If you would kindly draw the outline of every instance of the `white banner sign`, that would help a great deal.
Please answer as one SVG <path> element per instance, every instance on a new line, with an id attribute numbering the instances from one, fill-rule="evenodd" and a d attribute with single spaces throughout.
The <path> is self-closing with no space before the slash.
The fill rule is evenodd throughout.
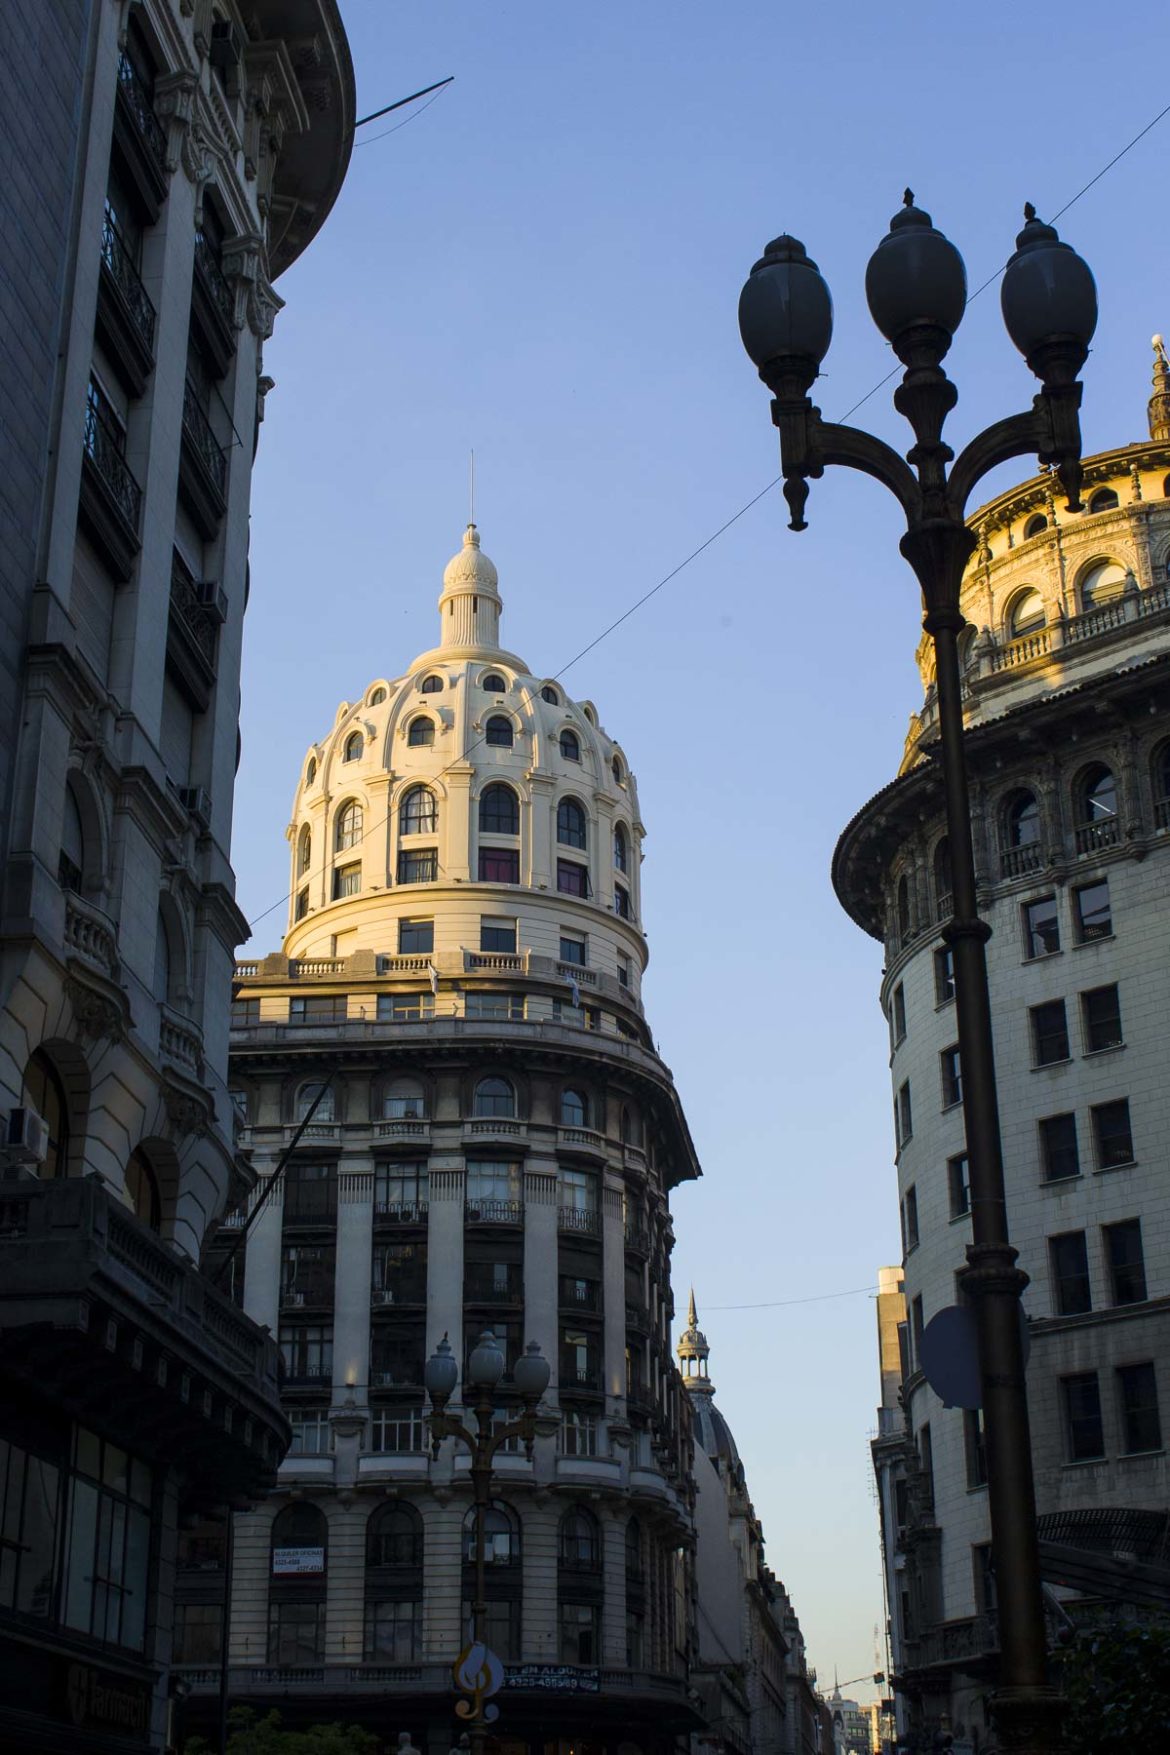
<path id="1" fill-rule="evenodd" d="M 272 1555 L 272 1573 L 276 1576 L 319 1574 L 324 1572 L 324 1547 L 290 1547 L 274 1549 Z"/>

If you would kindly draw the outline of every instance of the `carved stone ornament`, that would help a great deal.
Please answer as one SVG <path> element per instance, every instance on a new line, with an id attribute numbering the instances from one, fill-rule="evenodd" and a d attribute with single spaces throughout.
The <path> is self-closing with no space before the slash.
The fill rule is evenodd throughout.
<path id="1" fill-rule="evenodd" d="M 181 69 L 162 76 L 156 81 L 154 110 L 167 132 L 167 168 L 172 174 L 185 159 L 194 118 L 198 78 L 191 69 Z"/>
<path id="2" fill-rule="evenodd" d="M 207 1104 L 193 1093 L 164 1080 L 161 1093 L 172 1135 L 176 1140 L 191 1137 L 201 1137 L 207 1133 L 209 1117 Z"/>
<path id="3" fill-rule="evenodd" d="M 223 249 L 223 272 L 235 291 L 235 325 L 238 330 L 243 328 L 245 321 L 262 344 L 272 335 L 276 314 L 283 308 L 284 302 L 272 287 L 267 277 L 263 241 L 258 234 L 249 233 L 230 240 Z"/>
<path id="4" fill-rule="evenodd" d="M 124 1037 L 127 1021 L 127 1009 L 111 994 L 105 992 L 74 975 L 69 975 L 64 982 L 64 991 L 71 1007 L 81 1039 L 119 1041 Z"/>

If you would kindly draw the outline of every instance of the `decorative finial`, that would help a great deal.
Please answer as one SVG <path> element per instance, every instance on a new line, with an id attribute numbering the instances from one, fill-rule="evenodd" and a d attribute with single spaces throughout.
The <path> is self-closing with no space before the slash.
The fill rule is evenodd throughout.
<path id="1" fill-rule="evenodd" d="M 1167 356 L 1165 342 L 1163 335 L 1157 332 L 1152 338 L 1152 344 L 1158 363 L 1163 364 L 1167 364 Z"/>
<path id="2" fill-rule="evenodd" d="M 1029 223 L 1035 219 L 1037 211 L 1034 204 L 1029 201 L 1024 204 L 1024 213 L 1025 221 Z"/>
<path id="3" fill-rule="evenodd" d="M 903 204 L 908 207 L 914 205 L 914 193 L 908 186 L 904 191 L 903 198 Z"/>
<path id="4" fill-rule="evenodd" d="M 1167 357 L 1165 338 L 1160 334 L 1156 334 L 1151 338 L 1154 351 L 1153 392 L 1148 404 L 1148 423 L 1151 438 L 1158 442 L 1170 442 L 1170 361 Z"/>
<path id="5" fill-rule="evenodd" d="M 690 1289 L 688 1309 L 688 1327 L 694 1329 L 697 1325 L 697 1315 L 695 1298 L 693 1286 Z"/>

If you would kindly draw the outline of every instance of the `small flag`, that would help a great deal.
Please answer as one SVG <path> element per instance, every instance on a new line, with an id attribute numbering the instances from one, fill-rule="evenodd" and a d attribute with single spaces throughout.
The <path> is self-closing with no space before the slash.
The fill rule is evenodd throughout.
<path id="1" fill-rule="evenodd" d="M 574 1008 L 579 1008 L 581 1004 L 581 998 L 579 986 L 576 980 L 572 975 L 568 975 L 567 978 L 571 993 L 571 1002 Z"/>
<path id="2" fill-rule="evenodd" d="M 433 995 L 437 996 L 439 991 L 439 980 L 437 972 L 433 965 L 429 963 L 428 968 L 431 991 Z"/>

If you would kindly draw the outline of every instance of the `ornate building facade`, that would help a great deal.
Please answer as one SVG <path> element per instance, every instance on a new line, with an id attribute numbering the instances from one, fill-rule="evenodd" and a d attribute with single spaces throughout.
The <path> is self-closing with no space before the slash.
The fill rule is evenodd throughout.
<path id="1" fill-rule="evenodd" d="M 629 761 L 596 712 L 500 646 L 498 577 L 472 526 L 443 576 L 439 643 L 396 677 L 375 678 L 305 754 L 290 821 L 290 919 L 281 952 L 236 965 L 231 1077 L 264 1202 L 227 1274 L 248 1315 L 280 1337 L 284 1403 L 295 1436 L 274 1497 L 236 1521 L 229 1646 L 231 1695 L 303 1721 L 361 1721 L 445 1755 L 456 1735 L 450 1668 L 468 1633 L 474 1527 L 466 1456 L 448 1439 L 432 1461 L 424 1422 L 423 1365 L 445 1334 L 461 1359 L 489 1325 L 507 1354 L 499 1413 L 514 1405 L 510 1367 L 533 1339 L 552 1363 L 545 1430 L 530 1462 L 519 1446 L 499 1456 L 488 1534 L 488 1641 L 507 1665 L 498 1748 L 664 1752 L 699 1721 L 690 1698 L 692 1491 L 689 1405 L 670 1355 L 670 1190 L 700 1172 L 680 1102 L 644 1018 L 640 808 Z M 180 1579 L 180 1595 L 205 1607 L 208 1630 L 185 1649 L 195 1723 L 218 1688 L 215 1593 L 224 1589 L 214 1570 Z M 224 1264 L 246 1216 L 242 1208 L 209 1257 Z M 321 1097 L 284 1171 L 273 1181 L 300 1121 Z"/>
<path id="2" fill-rule="evenodd" d="M 29 0 L 6 9 L 3 122 L 5 271 L 0 280 L 5 539 L 0 557 L 0 837 L 4 859 L 0 938 L 0 1373 L 0 1749 L 159 1751 L 168 1737 L 173 1586 L 181 1517 L 264 1489 L 289 1439 L 278 1398 L 276 1346 L 197 1272 L 205 1232 L 250 1186 L 226 1084 L 233 950 L 245 933 L 228 862 L 247 562 L 250 472 L 265 388 L 261 350 L 281 301 L 271 285 L 322 225 L 345 173 L 353 127 L 353 69 L 333 0 L 142 0 Z"/>
<path id="3" fill-rule="evenodd" d="M 1164 1171 L 1170 1124 L 1165 1098 L 1165 1020 L 1170 980 L 1170 369 L 1157 348 L 1149 440 L 1086 459 L 1086 513 L 1063 511 L 1045 473 L 1011 489 L 972 516 L 979 542 L 965 578 L 965 712 L 981 909 L 993 932 L 988 951 L 1011 1237 L 1031 1282 L 1023 1300 L 1032 1343 L 1028 1379 L 1042 1561 L 1054 1629 L 1122 1604 L 1135 1613 L 1170 1600 L 1164 1435 L 1170 1414 L 1170 1203 Z M 928 646 L 918 652 L 926 702 L 913 718 L 900 775 L 861 810 L 839 840 L 833 874 L 841 904 L 887 951 L 880 996 L 889 1025 L 907 1317 L 900 1368 L 905 1423 L 900 1464 L 887 1384 L 878 1449 L 890 1617 L 905 1721 L 912 1736 L 948 1727 L 958 1747 L 983 1748 L 997 1637 L 980 1415 L 944 1408 L 919 1369 L 922 1331 L 939 1308 L 954 1304 L 971 1226 L 950 956 L 940 932 L 950 913 L 948 860 Z"/>

